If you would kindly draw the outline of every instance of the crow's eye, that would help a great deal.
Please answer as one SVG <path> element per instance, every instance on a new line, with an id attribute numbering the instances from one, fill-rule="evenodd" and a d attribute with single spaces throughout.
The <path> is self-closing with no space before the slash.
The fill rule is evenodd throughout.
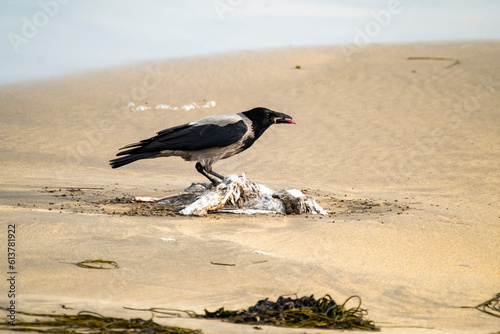
<path id="1" fill-rule="evenodd" d="M 270 113 L 266 113 L 266 118 L 271 118 L 271 114 Z"/>

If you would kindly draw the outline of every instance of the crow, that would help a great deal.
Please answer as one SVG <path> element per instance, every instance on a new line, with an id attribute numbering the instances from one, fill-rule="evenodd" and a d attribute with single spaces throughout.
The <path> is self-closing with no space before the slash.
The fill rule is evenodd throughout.
<path id="1" fill-rule="evenodd" d="M 117 168 L 139 160 L 161 157 L 178 156 L 187 161 L 197 161 L 195 166 L 197 171 L 206 177 L 215 185 L 223 181 L 224 177 L 212 170 L 213 164 L 219 160 L 228 158 L 247 149 L 274 123 L 297 124 L 291 116 L 265 108 L 259 107 L 241 113 L 211 116 L 200 120 L 159 131 L 155 136 L 123 147 L 117 156 L 122 156 L 109 161 L 112 168 Z"/>

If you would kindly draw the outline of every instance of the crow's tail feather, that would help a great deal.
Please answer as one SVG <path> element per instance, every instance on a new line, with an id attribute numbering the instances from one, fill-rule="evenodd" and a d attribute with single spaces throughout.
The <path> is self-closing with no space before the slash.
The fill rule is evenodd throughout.
<path id="1" fill-rule="evenodd" d="M 144 152 L 146 153 L 142 153 L 132 154 L 118 158 L 109 161 L 112 168 L 118 168 L 136 161 L 139 160 L 150 158 L 158 154 L 155 152 Z"/>

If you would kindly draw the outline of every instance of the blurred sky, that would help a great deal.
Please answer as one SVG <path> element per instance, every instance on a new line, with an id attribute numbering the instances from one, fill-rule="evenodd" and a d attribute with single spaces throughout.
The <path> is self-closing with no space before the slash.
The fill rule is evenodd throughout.
<path id="1" fill-rule="evenodd" d="M 500 39 L 500 1 L 494 0 L 303 0 L 112 0 L 0 0 L 0 84 L 54 76 L 90 69 L 106 67 L 148 60 L 211 54 L 237 50 L 248 50 L 292 46 L 401 42 Z"/>

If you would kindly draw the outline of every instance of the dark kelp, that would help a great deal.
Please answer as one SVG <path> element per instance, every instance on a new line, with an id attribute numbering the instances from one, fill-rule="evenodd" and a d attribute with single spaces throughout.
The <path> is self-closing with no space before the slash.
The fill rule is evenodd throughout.
<path id="1" fill-rule="evenodd" d="M 101 333 L 122 333 L 175 334 L 201 334 L 202 330 L 195 330 L 176 327 L 170 327 L 161 325 L 149 320 L 145 320 L 138 318 L 128 320 L 119 318 L 107 317 L 92 312 L 82 311 L 75 315 L 57 314 L 38 314 L 34 313 L 16 312 L 19 314 L 35 317 L 34 321 L 24 321 L 16 318 L 15 327 L 5 322 L 0 323 L 0 330 L 45 333 L 84 333 L 88 334 Z M 0 309 L 6 310 L 4 307 Z"/>
<path id="2" fill-rule="evenodd" d="M 213 318 L 222 319 L 228 322 L 267 325 L 272 325 L 288 327 L 318 328 L 333 329 L 353 329 L 373 331 L 379 331 L 379 328 L 375 326 L 374 322 L 363 318 L 368 312 L 361 308 L 361 298 L 357 296 L 353 296 L 347 299 L 342 305 L 339 305 L 328 295 L 316 300 L 312 294 L 310 297 L 294 298 L 296 299 L 280 297 L 276 302 L 269 301 L 267 298 L 258 302 L 254 305 L 245 310 L 232 311 L 221 308 L 214 312 L 205 311 L 206 318 Z M 352 308 L 347 309 L 345 304 L 354 299 L 358 300 L 358 305 Z"/>

